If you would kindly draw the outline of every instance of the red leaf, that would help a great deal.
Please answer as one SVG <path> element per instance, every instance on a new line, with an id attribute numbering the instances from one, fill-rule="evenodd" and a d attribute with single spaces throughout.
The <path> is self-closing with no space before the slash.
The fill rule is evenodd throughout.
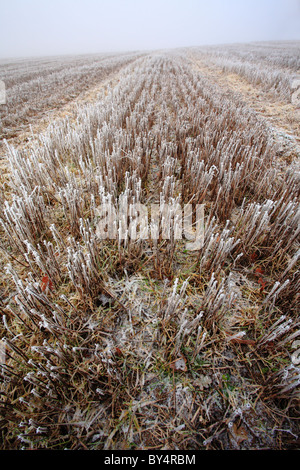
<path id="1" fill-rule="evenodd" d="M 121 350 L 119 349 L 121 348 L 116 347 L 115 350 L 115 354 L 120 357 L 124 355 L 123 354 Z"/>
<path id="2" fill-rule="evenodd" d="M 266 286 L 266 284 L 264 280 L 260 277 L 258 280 L 258 282 L 261 286 L 261 290 L 260 288 L 261 292 L 262 292 Z"/>
<path id="3" fill-rule="evenodd" d="M 53 290 L 53 284 L 51 280 L 46 274 L 45 276 L 43 276 L 41 283 L 41 290 L 44 292 L 48 287 L 51 290 Z"/>
<path id="4" fill-rule="evenodd" d="M 265 273 L 264 272 L 260 267 L 255 270 L 255 274 L 256 276 L 260 276 Z"/>

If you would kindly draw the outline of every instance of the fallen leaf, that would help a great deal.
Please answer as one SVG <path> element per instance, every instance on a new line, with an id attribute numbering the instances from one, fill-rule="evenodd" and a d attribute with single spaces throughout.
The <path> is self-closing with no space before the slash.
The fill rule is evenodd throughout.
<path id="1" fill-rule="evenodd" d="M 53 284 L 51 280 L 46 274 L 45 276 L 43 276 L 41 283 L 41 289 L 44 293 L 47 288 L 49 288 L 51 290 L 53 290 Z"/>
<path id="2" fill-rule="evenodd" d="M 123 354 L 121 350 L 119 349 L 121 348 L 116 347 L 115 350 L 115 354 L 120 357 L 124 355 Z"/>
<path id="3" fill-rule="evenodd" d="M 201 373 L 200 377 L 195 380 L 194 379 L 193 385 L 198 388 L 202 391 L 205 388 L 211 387 L 210 386 L 212 382 L 212 379 L 208 376 L 202 375 Z"/>
<path id="4" fill-rule="evenodd" d="M 239 425 L 235 423 L 233 423 L 233 424 L 230 431 L 237 444 L 239 444 L 244 441 L 248 439 L 248 434 L 246 429 L 243 425 Z"/>
<path id="5" fill-rule="evenodd" d="M 180 356 L 180 357 L 176 359 L 176 360 L 171 363 L 170 362 L 170 367 L 175 371 L 183 371 L 183 372 L 187 371 L 186 360 L 184 357 L 185 356 Z"/>
<path id="6" fill-rule="evenodd" d="M 260 268 L 256 268 L 255 273 L 255 275 L 259 277 L 263 274 L 264 274 L 264 270 L 263 272 L 262 268 L 258 267 Z"/>
<path id="7" fill-rule="evenodd" d="M 258 282 L 261 286 L 260 290 L 261 292 L 265 289 L 266 285 L 265 281 L 260 277 L 258 280 Z"/>

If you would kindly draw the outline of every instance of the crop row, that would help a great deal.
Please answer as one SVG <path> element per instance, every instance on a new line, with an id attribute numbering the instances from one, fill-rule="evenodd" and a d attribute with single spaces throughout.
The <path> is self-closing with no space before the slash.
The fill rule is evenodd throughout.
<path id="1" fill-rule="evenodd" d="M 5 138 L 14 136 L 17 130 L 32 122 L 46 111 L 59 107 L 78 96 L 82 92 L 107 78 L 112 74 L 118 72 L 122 67 L 135 60 L 139 54 L 112 56 L 85 56 L 81 58 L 55 58 L 43 61 L 44 60 L 19 61 L 11 64 L 6 62 L 0 64 L 0 76 L 5 85 L 6 104 L 1 106 L 1 132 Z"/>
<path id="2" fill-rule="evenodd" d="M 205 63 L 217 66 L 230 73 L 235 73 L 247 79 L 252 85 L 260 87 L 266 91 L 273 93 L 275 97 L 280 98 L 285 101 L 290 102 L 294 91 L 293 85 L 295 80 L 299 80 L 299 70 L 300 66 L 299 51 L 299 42 L 289 42 L 280 44 L 258 43 L 240 45 L 227 45 L 219 47 L 213 46 L 193 49 L 192 55 L 205 61 Z"/>

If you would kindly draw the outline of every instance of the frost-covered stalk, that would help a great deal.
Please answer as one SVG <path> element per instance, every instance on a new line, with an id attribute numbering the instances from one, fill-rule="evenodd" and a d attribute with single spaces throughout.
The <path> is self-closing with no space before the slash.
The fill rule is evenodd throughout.
<path id="1" fill-rule="evenodd" d="M 80 232 L 80 221 L 84 216 L 84 211 L 85 203 L 82 192 L 78 185 L 73 181 L 72 183 L 68 183 L 64 188 L 60 189 L 58 193 L 61 201 L 66 219 L 69 221 L 70 227 L 70 233 L 74 236 L 78 236 Z"/>
<path id="2" fill-rule="evenodd" d="M 16 288 L 17 293 L 14 299 L 19 309 L 30 321 L 33 327 L 34 328 L 38 329 L 42 326 L 56 336 L 64 331 L 63 326 L 66 314 L 58 305 L 54 304 L 40 288 L 40 283 L 35 281 L 31 275 L 25 282 L 21 280 L 16 272 L 11 265 L 8 265 L 6 269 L 8 274 L 11 276 Z"/>
<path id="3" fill-rule="evenodd" d="M 27 240 L 35 246 L 39 239 L 47 230 L 47 224 L 45 218 L 47 211 L 43 198 L 40 194 L 40 189 L 36 187 L 34 191 L 30 194 L 23 190 L 23 196 L 18 196 L 14 195 L 11 205 L 5 200 L 4 214 L 4 218 L 1 222 L 4 229 L 9 238 L 18 248 L 22 252 L 24 248 L 24 243 Z"/>
<path id="4" fill-rule="evenodd" d="M 288 331 L 289 331 L 293 324 L 293 320 L 291 319 L 286 319 L 286 315 L 282 315 L 262 336 L 257 343 L 257 347 L 261 347 L 267 343 L 268 343 L 275 340 L 279 337 L 286 333 Z"/>
<path id="5" fill-rule="evenodd" d="M 240 239 L 244 251 L 253 249 L 253 245 L 260 243 L 262 244 L 270 229 L 270 212 L 273 208 L 274 202 L 270 200 L 263 204 L 251 203 L 245 208 L 243 206 L 235 223 L 236 228 L 236 237 Z"/>
<path id="6" fill-rule="evenodd" d="M 288 265 L 284 271 L 279 278 L 284 279 L 288 273 L 292 270 L 297 263 L 299 258 L 300 258 L 300 249 L 298 249 L 298 251 L 294 254 L 293 258 L 289 261 Z"/>
<path id="7" fill-rule="evenodd" d="M 76 289 L 82 294 L 87 294 L 92 298 L 101 291 L 102 283 L 102 277 L 100 269 L 101 263 L 99 242 L 95 234 L 87 222 L 86 225 L 83 220 L 80 220 L 80 231 L 84 244 L 82 245 L 74 240 L 74 238 L 69 238 L 69 245 L 67 248 L 67 268 L 69 276 Z"/>
<path id="8" fill-rule="evenodd" d="M 176 278 L 173 285 L 172 294 L 166 299 L 166 305 L 164 300 L 163 304 L 160 310 L 160 317 L 166 322 L 170 321 L 171 319 L 176 317 L 182 308 L 184 299 L 184 295 L 188 284 L 188 279 L 183 283 L 178 294 L 177 291 L 179 278 Z"/>
<path id="9" fill-rule="evenodd" d="M 222 268 L 223 264 L 229 256 L 239 244 L 240 240 L 231 236 L 233 232 L 233 228 L 229 229 L 229 222 L 228 220 L 224 228 L 221 232 L 217 232 L 218 226 L 212 217 L 205 229 L 204 245 L 199 252 L 200 266 L 200 270 L 213 271 L 217 274 Z"/>
<path id="10" fill-rule="evenodd" d="M 281 285 L 279 281 L 275 282 L 274 286 L 264 300 L 262 305 L 264 305 L 268 306 L 270 310 L 272 309 L 275 303 L 276 299 L 281 291 L 282 291 L 290 284 L 290 280 L 288 279 Z"/>
<path id="11" fill-rule="evenodd" d="M 70 279 L 75 287 L 81 295 L 86 294 L 90 295 L 93 299 L 95 292 L 99 292 L 99 287 L 100 276 L 93 270 L 92 266 L 91 257 L 89 253 L 84 252 L 84 248 L 78 244 L 74 241 L 70 241 L 71 245 L 67 250 L 68 257 L 67 262 L 67 268 Z"/>
<path id="12" fill-rule="evenodd" d="M 299 400 L 300 396 L 300 367 L 292 363 L 277 372 L 270 377 L 267 385 L 269 393 L 272 397 L 294 399 Z"/>
<path id="13" fill-rule="evenodd" d="M 203 331 L 203 326 L 201 325 L 202 319 L 204 312 L 202 311 L 197 315 L 193 319 L 189 318 L 188 309 L 185 309 L 181 317 L 179 324 L 179 328 L 175 338 L 175 350 L 177 354 L 180 352 L 181 345 L 184 345 L 187 338 L 195 336 L 195 332 L 196 333 L 193 356 L 194 359 L 198 355 L 204 343 L 207 332 Z"/>
<path id="14" fill-rule="evenodd" d="M 218 282 L 215 277 L 214 272 L 211 277 L 200 304 L 200 311 L 203 311 L 203 324 L 208 328 L 212 328 L 221 322 L 225 315 L 229 312 L 234 300 L 236 296 L 234 292 L 231 287 L 231 275 L 228 276 L 228 278 L 224 278 Z"/>
<path id="15" fill-rule="evenodd" d="M 63 278 L 62 267 L 58 260 L 58 253 L 51 242 L 47 242 L 44 240 L 43 244 L 45 248 L 44 251 L 38 243 L 36 248 L 32 246 L 29 242 L 25 241 L 27 249 L 27 253 L 24 254 L 25 258 L 27 261 L 33 272 L 35 272 L 37 278 L 43 278 L 36 268 L 39 268 L 41 273 L 48 276 L 48 279 L 57 286 L 59 282 L 61 282 Z"/>
<path id="16" fill-rule="evenodd" d="M 21 188 L 29 193 L 31 193 L 37 187 L 44 187 L 46 183 L 46 172 L 44 171 L 44 165 L 36 158 L 36 154 L 26 155 L 7 144 L 8 156 L 11 172 L 10 183 L 14 191 L 18 193 Z"/>

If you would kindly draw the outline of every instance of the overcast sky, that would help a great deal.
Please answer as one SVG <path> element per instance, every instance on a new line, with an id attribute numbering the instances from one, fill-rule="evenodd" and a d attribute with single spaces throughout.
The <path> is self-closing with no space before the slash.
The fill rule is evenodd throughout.
<path id="1" fill-rule="evenodd" d="M 0 58 L 46 55 L 69 54 L 157 49 L 199 45 L 270 40 L 287 40 L 300 39 L 300 0 L 0 0 Z"/>

